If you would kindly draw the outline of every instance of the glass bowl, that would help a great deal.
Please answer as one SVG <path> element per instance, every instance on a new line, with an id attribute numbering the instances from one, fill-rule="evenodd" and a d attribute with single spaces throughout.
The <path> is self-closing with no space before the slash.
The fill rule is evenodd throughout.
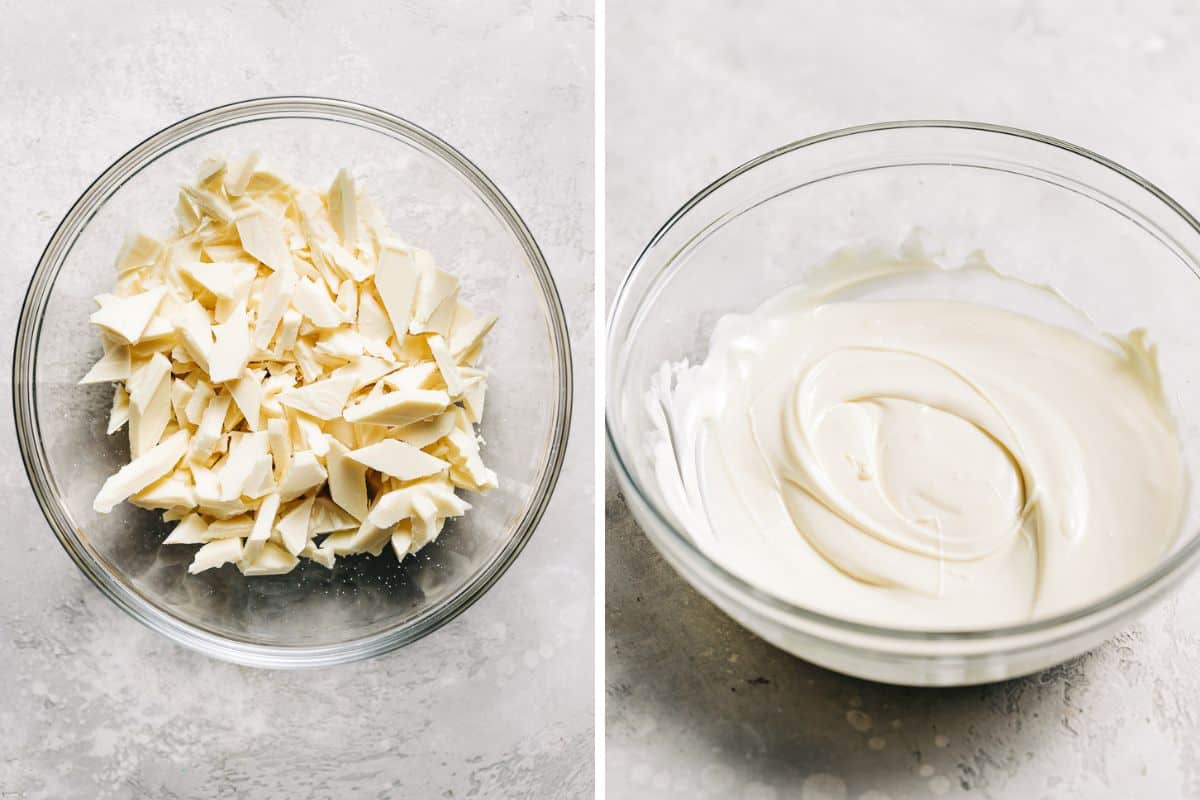
<path id="1" fill-rule="evenodd" d="M 666 510 L 645 445 L 649 421 L 644 401 L 652 373 L 665 361 L 703 361 L 713 324 L 723 313 L 751 311 L 772 294 L 794 285 L 843 245 L 882 240 L 897 244 L 916 227 L 954 263 L 980 248 L 999 270 L 1033 283 L 1049 283 L 1108 332 L 1146 326 L 1158 349 L 1167 397 L 1176 416 L 1189 475 L 1200 476 L 1200 338 L 1195 331 L 1195 309 L 1200 307 L 1200 230 L 1195 219 L 1157 188 L 1135 174 L 1083 148 L 1024 131 L 974 123 L 920 121 L 873 125 L 834 132 L 784 146 L 739 167 L 705 188 L 670 218 L 644 249 L 616 295 L 608 330 L 606 433 L 610 463 L 633 514 L 662 555 L 693 586 L 742 625 L 783 649 L 819 665 L 860 677 L 905 685 L 966 685 L 1024 675 L 1076 656 L 1107 638 L 1176 584 L 1200 557 L 1200 509 L 1193 491 L 1177 545 L 1148 574 L 1096 601 L 1056 616 L 1004 628 L 964 631 L 897 630 L 840 619 L 781 599 L 756 588 L 708 558 Z M 1011 309 L 1039 317 L 1038 308 Z"/>
<path id="2" fill-rule="evenodd" d="M 524 222 L 492 182 L 464 156 L 430 133 L 389 113 L 333 99 L 286 97 L 243 101 L 191 116 L 146 139 L 105 170 L 71 208 L 51 238 L 30 282 L 19 321 L 13 368 L 14 408 L 20 448 L 34 492 L 51 528 L 76 564 L 107 596 L 141 622 L 183 644 L 227 661 L 266 667 L 324 666 L 386 653 L 436 630 L 478 599 L 517 557 L 543 514 L 562 465 L 571 407 L 571 364 L 565 319 L 549 268 Z M 485 496 L 469 495 L 474 510 L 446 528 L 437 541 L 400 565 L 389 555 L 340 558 L 332 572 L 308 560 L 289 575 L 247 579 L 230 565 L 193 576 L 185 572 L 195 547 L 159 545 L 169 528 L 158 514 L 121 503 L 110 515 L 94 514 L 91 501 L 104 479 L 128 461 L 126 436 L 104 434 L 112 388 L 76 384 L 102 350 L 88 322 L 95 294 L 109 290 L 115 279 L 113 260 L 126 234 L 138 228 L 165 233 L 170 228 L 178 184 L 189 180 L 204 156 L 244 154 L 256 148 L 273 167 L 306 185 L 326 187 L 340 167 L 349 167 L 400 236 L 433 252 L 438 261 L 461 278 L 463 297 L 476 308 L 501 315 L 488 339 L 484 362 L 490 369 L 487 412 L 482 427 L 485 459 L 500 477 L 500 488 Z"/>

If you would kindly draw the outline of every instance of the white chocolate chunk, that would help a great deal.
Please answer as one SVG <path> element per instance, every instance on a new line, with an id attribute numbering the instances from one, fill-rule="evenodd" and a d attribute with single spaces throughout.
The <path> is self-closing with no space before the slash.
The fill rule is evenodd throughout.
<path id="1" fill-rule="evenodd" d="M 321 485 L 327 479 L 327 472 L 311 451 L 300 451 L 294 453 L 279 487 L 281 498 L 285 501 L 293 499 L 310 490 Z"/>
<path id="2" fill-rule="evenodd" d="M 240 307 L 224 324 L 212 326 L 215 339 L 209 358 L 209 372 L 211 382 L 216 383 L 235 380 L 241 373 L 249 359 L 251 348 L 247 319 L 244 307 Z"/>
<path id="3" fill-rule="evenodd" d="M 235 297 L 240 271 L 235 265 L 228 263 L 208 263 L 199 261 L 182 265 L 181 272 L 189 277 L 197 284 L 215 297 L 229 299 Z"/>
<path id="4" fill-rule="evenodd" d="M 178 523 L 162 544 L 201 544 L 209 540 L 206 536 L 208 526 L 200 515 L 196 513 L 190 513 Z"/>
<path id="5" fill-rule="evenodd" d="M 115 335 L 125 342 L 133 344 L 140 341 L 145 330 L 165 295 L 165 289 L 158 287 L 131 296 L 115 298 L 106 303 L 88 318 L 91 322 Z"/>
<path id="6" fill-rule="evenodd" d="M 232 208 L 226 199 L 210 191 L 193 186 L 186 185 L 180 188 L 195 208 L 203 215 L 227 223 L 232 223 L 236 216 Z"/>
<path id="7" fill-rule="evenodd" d="M 434 332 L 444 336 L 448 335 L 456 307 L 459 284 L 458 278 L 431 265 L 422 269 L 413 306 L 412 316 L 408 330 L 413 334 Z"/>
<path id="8" fill-rule="evenodd" d="M 495 473 L 484 465 L 480 457 L 478 443 L 473 435 L 457 428 L 446 438 L 451 460 L 454 464 L 469 480 L 464 483 L 463 488 L 482 493 L 489 491 L 499 485 Z"/>
<path id="9" fill-rule="evenodd" d="M 293 349 L 297 341 L 297 336 L 303 317 L 299 312 L 290 309 L 284 313 L 276 346 L 276 353 L 285 353 Z"/>
<path id="10" fill-rule="evenodd" d="M 477 424 L 481 422 L 484 412 L 486 392 L 486 380 L 481 378 L 469 383 L 462 396 L 463 406 L 467 412 L 470 421 Z"/>
<path id="11" fill-rule="evenodd" d="M 206 407 L 215 394 L 207 380 L 199 379 L 196 384 L 185 408 L 185 415 L 190 425 L 199 425 Z"/>
<path id="12" fill-rule="evenodd" d="M 338 532 L 329 535 L 321 542 L 321 547 L 329 550 L 336 555 L 347 555 L 366 552 L 377 556 L 391 539 L 391 529 L 380 529 L 368 522 L 364 522 L 357 530 Z"/>
<path id="13" fill-rule="evenodd" d="M 309 541 L 299 555 L 303 558 L 307 558 L 326 567 L 328 569 L 332 569 L 336 560 L 336 555 L 331 548 L 319 547 L 311 541 Z"/>
<path id="14" fill-rule="evenodd" d="M 310 529 L 311 535 L 317 535 L 344 530 L 359 528 L 360 521 L 348 513 L 328 497 L 318 496 L 314 503 L 313 514 Z"/>
<path id="15" fill-rule="evenodd" d="M 119 430 L 130 419 L 130 404 L 128 394 L 122 385 L 118 384 L 115 388 L 106 433 L 111 435 Z"/>
<path id="16" fill-rule="evenodd" d="M 390 242 L 382 247 L 375 273 L 374 283 L 397 340 L 402 340 L 408 331 L 420 277 L 420 273 L 410 251 Z"/>
<path id="17" fill-rule="evenodd" d="M 144 412 L 152 396 L 158 389 L 163 380 L 169 377 L 170 371 L 170 362 L 160 353 L 155 353 L 149 360 L 133 367 L 130 377 L 126 384 L 126 388 L 129 393 L 132 405 L 138 412 Z"/>
<path id="18" fill-rule="evenodd" d="M 300 434 L 300 443 L 292 442 L 299 449 L 306 449 L 311 451 L 319 458 L 323 458 L 328 452 L 329 446 L 326 436 L 317 420 L 303 413 L 295 413 L 293 417 L 293 424 Z"/>
<path id="19" fill-rule="evenodd" d="M 309 538 L 309 529 L 314 500 L 314 496 L 310 495 L 281 517 L 276 524 L 276 529 L 280 534 L 285 547 L 292 555 L 298 555 L 304 548 Z"/>
<path id="20" fill-rule="evenodd" d="M 355 385 L 356 379 L 352 376 L 343 376 L 318 381 L 299 388 L 281 392 L 278 398 L 280 403 L 303 412 L 318 419 L 327 420 L 340 416 Z"/>
<path id="21" fill-rule="evenodd" d="M 353 423 L 392 426 L 404 426 L 427 418 L 444 411 L 451 401 L 444 391 L 418 390 L 406 390 L 394 392 L 360 402 L 345 409 L 343 415 L 346 420 Z"/>
<path id="22" fill-rule="evenodd" d="M 328 451 L 327 461 L 330 495 L 335 503 L 359 521 L 364 519 L 368 511 L 368 501 L 366 481 L 366 465 L 350 457 L 348 448 L 331 435 L 328 439 Z"/>
<path id="23" fill-rule="evenodd" d="M 232 400 L 231 396 L 227 394 L 222 394 L 214 397 L 207 405 L 201 419 L 196 432 L 192 438 L 190 457 L 194 462 L 206 459 L 212 455 L 223 430 L 225 418 Z"/>
<path id="24" fill-rule="evenodd" d="M 334 328 L 344 324 L 345 320 L 341 311 L 337 307 L 324 287 L 307 278 L 301 278 L 296 287 L 293 298 L 293 307 L 309 320 L 318 328 Z"/>
<path id="25" fill-rule="evenodd" d="M 258 305 L 258 312 L 252 337 L 253 344 L 260 349 L 267 349 L 289 307 L 298 279 L 295 272 L 289 269 L 276 270 L 264 283 Z M 293 313 L 296 319 L 292 342 L 294 342 L 294 332 L 299 329 L 300 315 Z M 285 349 L 291 349 L 289 343 Z"/>
<path id="26" fill-rule="evenodd" d="M 80 380 L 79 384 L 88 384 L 126 380 L 130 374 L 131 361 L 129 347 L 125 345 L 117 345 L 107 349 L 101 359 L 96 362 L 84 377 Z"/>
<path id="27" fill-rule="evenodd" d="M 139 232 L 127 237 L 116 259 L 115 265 L 117 272 L 121 274 L 153 265 L 164 252 L 163 244 L 158 239 Z"/>
<path id="28" fill-rule="evenodd" d="M 390 438 L 395 438 L 418 448 L 425 448 L 448 435 L 454 429 L 457 416 L 456 411 L 450 410 L 434 417 L 398 428 L 389 434 Z"/>
<path id="29" fill-rule="evenodd" d="M 260 506 L 256 514 L 253 527 L 244 544 L 244 560 L 253 562 L 263 550 L 274 528 L 276 519 L 280 506 L 280 496 L 274 493 L 266 496 Z"/>
<path id="30" fill-rule="evenodd" d="M 238 562 L 242 557 L 242 542 L 236 538 L 230 538 L 210 542 L 201 547 L 196 553 L 193 562 L 188 568 L 189 573 L 196 574 L 213 568 L 217 568 L 227 563 Z"/>
<path id="31" fill-rule="evenodd" d="M 258 209 L 237 219 L 236 228 L 244 250 L 260 262 L 273 270 L 292 271 L 293 260 L 279 221 L 262 209 Z"/>
<path id="32" fill-rule="evenodd" d="M 237 565 L 244 576 L 260 576 L 284 574 L 291 572 L 299 562 L 297 558 L 286 550 L 273 542 L 267 542 L 255 559 L 251 561 L 243 560 L 239 561 Z"/>
<path id="33" fill-rule="evenodd" d="M 496 315 L 487 315 L 482 317 L 475 317 L 461 327 L 456 326 L 451 333 L 450 342 L 450 349 L 456 361 L 462 362 L 466 355 L 480 346 L 484 338 L 494 326 L 497 320 Z"/>
<path id="34" fill-rule="evenodd" d="M 264 432 L 243 434 L 231 447 L 226 465 L 219 471 L 220 491 L 219 499 L 223 501 L 232 501 L 244 495 L 247 482 L 262 456 L 268 455 L 269 447 L 268 433 Z"/>
<path id="35" fill-rule="evenodd" d="M 432 389 L 437 388 L 437 379 L 440 375 L 435 362 L 427 361 L 401 369 L 386 376 L 384 380 L 387 386 L 397 391 L 416 389 Z"/>
<path id="36" fill-rule="evenodd" d="M 129 428 L 130 454 L 135 458 L 145 453 L 158 443 L 171 419 L 172 411 L 170 401 L 170 372 L 162 375 L 150 398 L 144 401 L 145 411 L 139 411 L 137 405 L 131 401 Z"/>
<path id="37" fill-rule="evenodd" d="M 228 387 L 233 400 L 244 417 L 251 432 L 256 432 L 260 430 L 260 422 L 263 394 L 262 384 L 257 376 L 248 369 L 243 369 L 241 375 L 235 380 L 228 383 Z"/>
<path id="38" fill-rule="evenodd" d="M 242 160 L 225 173 L 224 184 L 227 194 L 234 197 L 240 196 L 246 193 L 260 160 L 260 154 L 256 151 L 249 154 Z"/>
<path id="39" fill-rule="evenodd" d="M 358 238 L 358 215 L 354 181 L 347 170 L 341 169 L 338 173 L 328 193 L 329 216 L 333 226 L 343 243 L 352 246 Z"/>
<path id="40" fill-rule="evenodd" d="M 196 504 L 195 492 L 190 480 L 186 480 L 177 471 L 168 475 L 163 478 L 131 496 L 129 502 L 142 508 L 194 508 Z"/>
<path id="41" fill-rule="evenodd" d="M 291 461 L 291 440 L 287 420 L 279 418 L 268 420 L 268 433 L 270 448 L 274 463 L 274 470 L 277 481 L 282 477 Z"/>
<path id="42" fill-rule="evenodd" d="M 126 465 L 115 474 L 107 479 L 94 500 L 93 507 L 98 513 L 109 513 L 115 505 L 171 472 L 186 452 L 187 444 L 187 434 L 180 431 L 172 435 Z"/>
<path id="43" fill-rule="evenodd" d="M 391 537 L 391 544 L 394 552 L 398 560 L 402 561 L 408 553 L 412 542 L 411 530 L 400 527 L 397 527 Z"/>
<path id="44" fill-rule="evenodd" d="M 463 393 L 464 385 L 458 367 L 445 340 L 441 335 L 433 334 L 428 337 L 427 342 L 447 389 L 447 393 L 454 399 Z"/>
<path id="45" fill-rule="evenodd" d="M 449 468 L 450 464 L 406 443 L 391 439 L 386 439 L 378 443 L 348 452 L 347 457 L 389 476 L 402 480 L 413 480 L 440 472 Z"/>
<path id="46" fill-rule="evenodd" d="M 335 370 L 332 374 L 331 378 L 354 377 L 354 391 L 373 384 L 380 378 L 395 369 L 394 365 L 382 359 L 371 357 L 363 357 Z"/>
<path id="47" fill-rule="evenodd" d="M 250 516 L 244 514 L 229 519 L 215 521 L 209 524 L 205 535 L 210 541 L 221 539 L 243 539 L 252 533 L 254 521 Z"/>
<path id="48" fill-rule="evenodd" d="M 184 305 L 180 311 L 176 326 L 177 333 L 181 336 L 185 348 L 191 357 L 207 373 L 209 369 L 209 358 L 213 345 L 213 337 L 208 313 L 200 303 L 194 300 Z"/>

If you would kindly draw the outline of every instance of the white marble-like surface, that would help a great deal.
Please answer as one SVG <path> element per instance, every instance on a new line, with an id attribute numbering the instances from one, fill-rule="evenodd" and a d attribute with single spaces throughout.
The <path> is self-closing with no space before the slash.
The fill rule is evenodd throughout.
<path id="1" fill-rule="evenodd" d="M 610 483 L 607 498 L 607 784 L 610 798 L 736 798 L 742 800 L 900 800 L 904 798 L 1200 798 L 1200 577 L 1117 639 L 1082 658 L 1030 678 L 997 685 L 945 691 L 902 689 L 841 677 L 784 654 L 737 627 L 674 574 L 639 531 Z M 834 128 L 880 120 L 939 117 L 974 119 L 1031 128 L 1090 147 L 1144 174 L 1194 211 L 1200 208 L 1200 115 L 1194 76 L 1200 73 L 1200 9 L 1183 3 L 1051 2 L 711 2 L 611 0 L 608 9 L 608 293 L 661 222 L 697 190 L 732 167 L 779 144 Z"/>
<path id="2" fill-rule="evenodd" d="M 129 146 L 185 115 L 250 96 L 297 93 L 338 96 L 386 108 L 431 129 L 462 150 L 495 180 L 525 218 L 546 253 L 567 309 L 575 351 L 577 405 L 567 463 L 549 511 L 522 556 L 491 591 L 457 620 L 413 646 L 371 662 L 318 671 L 271 673 L 222 664 L 179 648 L 128 618 L 85 581 L 56 542 L 35 505 L 17 453 L 11 419 L 0 428 L 0 500 L 6 573 L 0 590 L 0 798 L 394 798 L 591 797 L 593 773 L 592 483 L 593 223 L 592 198 L 592 9 L 586 0 L 388 3 L 348 0 L 240 0 L 236 2 L 0 2 L 0 236 L 7 287 L 0 295 L 0 390 L 8 397 L 13 335 L 24 286 L 53 227 L 89 181 Z"/>

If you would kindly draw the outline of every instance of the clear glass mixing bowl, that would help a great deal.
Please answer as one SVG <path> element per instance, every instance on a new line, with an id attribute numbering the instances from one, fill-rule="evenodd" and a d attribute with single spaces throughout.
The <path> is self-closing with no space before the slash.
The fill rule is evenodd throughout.
<path id="1" fill-rule="evenodd" d="M 106 595 L 141 622 L 188 646 L 226 660 L 267 667 L 325 665 L 370 657 L 412 642 L 447 622 L 481 596 L 519 554 L 547 506 L 564 457 L 571 406 L 571 364 L 564 313 L 548 267 L 527 227 L 501 193 L 477 167 L 436 136 L 391 114 L 339 100 L 287 97 L 245 101 L 191 116 L 154 135 L 121 157 L 84 192 L 55 231 L 34 273 L 22 308 L 14 357 L 14 408 L 20 448 L 32 486 L 51 528 L 76 564 Z M 484 360 L 491 370 L 484 425 L 484 457 L 500 478 L 500 488 L 486 496 L 470 495 L 473 511 L 447 527 L 436 543 L 398 565 L 390 555 L 341 558 L 332 571 L 306 560 L 290 575 L 247 579 L 230 566 L 193 576 L 185 572 L 195 547 L 159 545 L 169 528 L 156 513 L 123 504 L 106 516 L 92 512 L 92 499 L 105 478 L 129 460 L 125 435 L 105 435 L 111 388 L 75 385 L 102 351 L 88 320 L 95 294 L 109 290 L 115 278 L 113 260 L 126 234 L 134 229 L 167 232 L 179 183 L 189 180 L 205 155 L 242 154 L 258 149 L 273 166 L 306 185 L 326 186 L 340 167 L 350 167 L 399 235 L 432 251 L 441 263 L 462 278 L 463 297 L 475 307 L 501 315 L 488 341 Z"/>
<path id="2" fill-rule="evenodd" d="M 825 134 L 780 148 L 737 168 L 704 189 L 668 220 L 643 251 L 618 292 L 609 321 L 606 425 L 609 460 L 635 518 L 669 563 L 700 592 L 748 629 L 805 660 L 856 676 L 907 685 L 963 685 L 1020 676 L 1076 656 L 1111 635 L 1180 580 L 1200 558 L 1200 503 L 1193 491 L 1177 545 L 1151 572 L 1095 602 L 1052 618 L 993 630 L 925 633 L 850 622 L 790 603 L 755 588 L 707 557 L 667 513 L 644 446 L 648 422 L 644 399 L 651 375 L 664 361 L 703 360 L 714 321 L 727 312 L 748 312 L 779 290 L 793 286 L 841 246 L 866 241 L 900 241 L 916 227 L 953 262 L 980 248 L 1002 272 L 1056 288 L 1107 332 L 1147 326 L 1158 350 L 1166 393 L 1177 419 L 1189 475 L 1200 476 L 1200 339 L 1195 330 L 1195 309 L 1200 307 L 1200 229 L 1196 220 L 1165 194 L 1137 175 L 1083 148 L 1025 131 L 972 123 L 919 121 L 873 125 Z M 1006 307 L 1037 317 L 1044 313 L 1037 305 L 1006 299 Z"/>

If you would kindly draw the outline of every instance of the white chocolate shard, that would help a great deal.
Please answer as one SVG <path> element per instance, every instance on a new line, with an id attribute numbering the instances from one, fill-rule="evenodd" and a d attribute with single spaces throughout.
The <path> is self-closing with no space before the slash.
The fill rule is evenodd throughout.
<path id="1" fill-rule="evenodd" d="M 408 332 L 419 282 L 421 277 L 412 254 L 408 249 L 389 242 L 382 247 L 375 273 L 374 285 L 392 326 L 395 337 L 400 341 Z"/>
<path id="2" fill-rule="evenodd" d="M 348 452 L 347 457 L 377 471 L 404 481 L 413 480 L 437 473 L 449 468 L 450 464 L 404 442 L 391 439 L 386 439 L 375 444 Z"/>
<path id="3" fill-rule="evenodd" d="M 141 340 L 143 333 L 154 315 L 165 294 L 165 289 L 158 287 L 134 295 L 112 299 L 91 315 L 89 319 L 92 323 L 115 335 L 127 343 L 136 343 Z"/>
<path id="4" fill-rule="evenodd" d="M 244 560 L 252 562 L 259 556 L 267 542 L 275 526 L 275 522 L 280 506 L 280 496 L 276 493 L 265 496 L 256 514 L 253 527 L 244 544 Z"/>
<path id="5" fill-rule="evenodd" d="M 280 534 L 284 545 L 288 552 L 297 556 L 304 548 L 309 538 L 309 528 L 314 500 L 314 496 L 310 495 L 280 518 L 275 527 Z"/>
<path id="6" fill-rule="evenodd" d="M 297 558 L 282 547 L 272 542 L 268 541 L 253 561 L 241 560 L 236 564 L 244 576 L 260 576 L 286 574 L 292 571 L 299 562 Z"/>
<path id="7" fill-rule="evenodd" d="M 259 208 L 237 220 L 236 227 L 244 250 L 258 261 L 275 271 L 292 271 L 293 265 L 292 256 L 279 221 L 263 209 Z"/>
<path id="8" fill-rule="evenodd" d="M 362 522 L 368 511 L 368 499 L 366 481 L 366 465 L 350 457 L 348 448 L 331 435 L 328 439 L 329 452 L 327 458 L 327 465 L 329 476 L 330 495 L 334 502 L 357 520 Z"/>
<path id="9" fill-rule="evenodd" d="M 356 381 L 355 376 L 343 376 L 317 381 L 302 387 L 281 392 L 278 397 L 279 403 L 303 412 L 318 419 L 326 420 L 340 417 Z"/>
<path id="10" fill-rule="evenodd" d="M 308 491 L 321 485 L 327 479 L 327 472 L 311 451 L 300 451 L 294 453 L 279 487 L 281 498 L 285 501 L 293 499 Z"/>
<path id="11" fill-rule="evenodd" d="M 112 435 L 128 422 L 130 415 L 130 406 L 128 394 L 122 385 L 118 384 L 114 389 L 113 399 L 106 433 Z"/>
<path id="12" fill-rule="evenodd" d="M 404 426 L 427 418 L 443 412 L 450 403 L 450 397 L 443 391 L 419 390 L 407 390 L 394 392 L 360 402 L 345 409 L 343 415 L 346 420 L 353 423 L 392 426 Z"/>
<path id="13" fill-rule="evenodd" d="M 193 562 L 188 568 L 188 573 L 195 574 L 227 564 L 237 562 L 242 558 L 242 544 L 240 540 L 235 538 L 212 541 L 204 545 L 196 552 Z"/>
<path id="14" fill-rule="evenodd" d="M 214 383 L 236 380 L 239 376 L 249 360 L 251 348 L 247 318 L 244 308 L 239 308 L 226 323 L 212 326 L 215 339 L 209 359 L 209 370 L 210 380 Z"/>
<path id="15" fill-rule="evenodd" d="M 357 201 L 353 179 L 347 170 L 341 169 L 338 173 L 328 193 L 329 216 L 334 229 L 346 245 L 353 246 L 358 239 L 358 224 Z"/>
<path id="16" fill-rule="evenodd" d="M 121 381 L 128 379 L 130 375 L 131 360 L 129 347 L 125 345 L 116 345 L 106 349 L 103 356 L 99 359 L 79 382 L 80 385 L 106 382 Z"/>
<path id="17" fill-rule="evenodd" d="M 187 434 L 180 430 L 129 463 L 107 479 L 97 495 L 93 504 L 94 510 L 100 513 L 109 513 L 114 506 L 172 471 L 187 450 Z"/>
<path id="18" fill-rule="evenodd" d="M 206 536 L 208 526 L 200 515 L 196 513 L 188 513 L 175 527 L 162 544 L 201 544 L 209 540 Z"/>

